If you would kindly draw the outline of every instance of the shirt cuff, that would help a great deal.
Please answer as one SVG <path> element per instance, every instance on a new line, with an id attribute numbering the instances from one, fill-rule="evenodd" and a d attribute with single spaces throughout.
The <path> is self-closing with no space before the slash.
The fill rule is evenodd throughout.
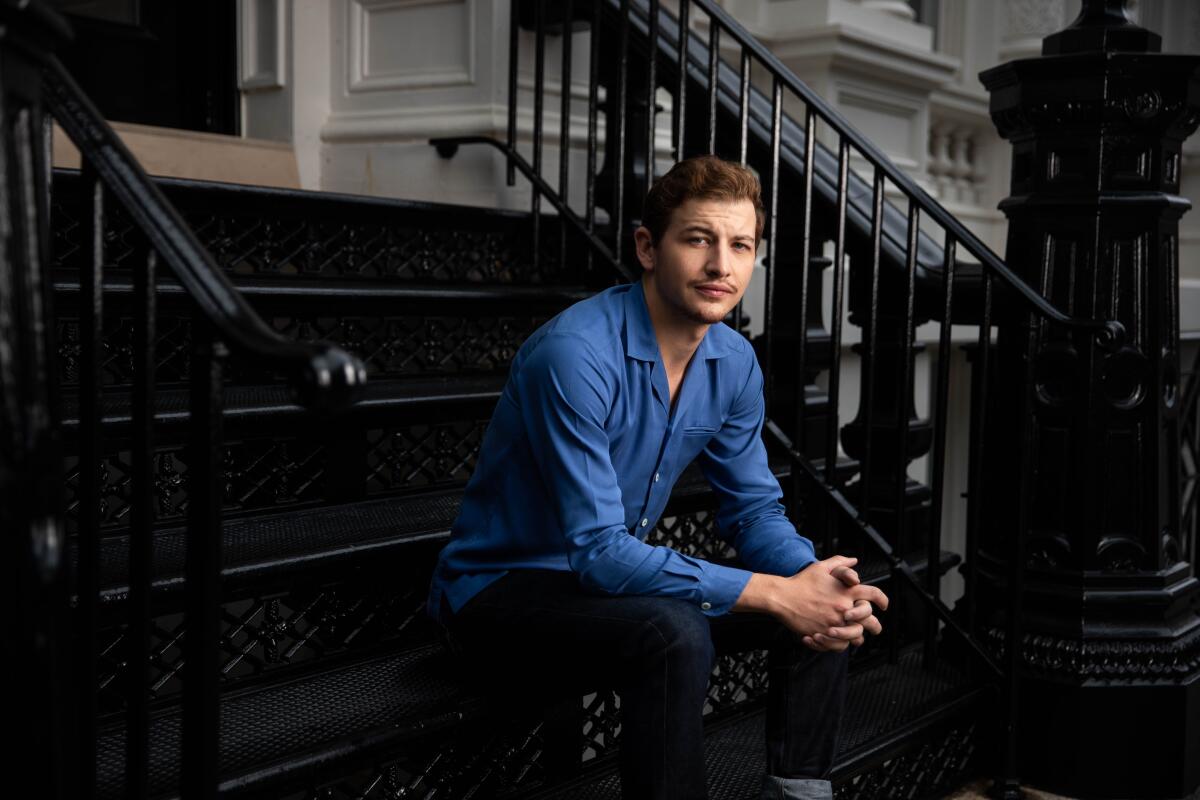
<path id="1" fill-rule="evenodd" d="M 779 574 L 785 577 L 790 577 L 798 573 L 817 560 L 811 541 L 804 537 L 797 534 L 787 539 L 785 545 L 780 552 L 778 562 L 780 569 Z"/>
<path id="2" fill-rule="evenodd" d="M 753 573 L 744 569 L 706 562 L 699 592 L 699 607 L 704 615 L 712 617 L 723 615 L 729 612 L 740 596 Z"/>

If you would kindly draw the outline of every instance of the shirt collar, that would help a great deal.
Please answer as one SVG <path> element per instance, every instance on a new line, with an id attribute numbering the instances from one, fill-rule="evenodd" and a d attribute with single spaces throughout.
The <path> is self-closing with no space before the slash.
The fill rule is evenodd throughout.
<path id="1" fill-rule="evenodd" d="M 660 352 L 646 302 L 642 281 L 633 282 L 631 290 L 625 294 L 625 340 L 626 354 L 630 357 L 643 361 L 656 362 L 660 361 Z M 709 327 L 697 348 L 695 357 L 703 359 L 721 358 L 733 351 L 729 344 L 723 342 L 724 337 L 713 331 L 715 327 L 725 323 L 718 323 Z"/>

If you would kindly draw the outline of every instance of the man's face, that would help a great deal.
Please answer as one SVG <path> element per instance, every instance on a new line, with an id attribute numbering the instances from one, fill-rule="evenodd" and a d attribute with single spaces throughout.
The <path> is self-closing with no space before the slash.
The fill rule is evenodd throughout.
<path id="1" fill-rule="evenodd" d="M 675 209 L 657 247 L 653 245 L 649 231 L 644 226 L 635 232 L 638 256 L 643 266 L 650 274 L 647 286 L 655 291 L 664 306 L 686 319 L 699 324 L 711 324 L 721 321 L 736 305 L 743 295 L 751 276 L 755 258 L 755 238 L 756 218 L 753 204 L 748 200 L 729 201 L 692 199 Z"/>

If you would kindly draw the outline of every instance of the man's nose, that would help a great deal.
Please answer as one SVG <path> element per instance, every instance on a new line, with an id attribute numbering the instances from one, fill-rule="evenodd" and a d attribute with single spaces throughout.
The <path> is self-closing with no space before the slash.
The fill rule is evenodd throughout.
<path id="1" fill-rule="evenodd" d="M 731 255 L 725 247 L 719 245 L 709 249 L 709 257 L 706 264 L 706 274 L 713 276 L 722 276 L 730 274 L 732 265 Z"/>

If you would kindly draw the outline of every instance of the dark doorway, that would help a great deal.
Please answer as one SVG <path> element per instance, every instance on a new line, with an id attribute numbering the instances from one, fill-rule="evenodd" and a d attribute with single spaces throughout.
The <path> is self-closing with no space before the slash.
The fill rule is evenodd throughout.
<path id="1" fill-rule="evenodd" d="M 239 133 L 239 100 L 237 82 L 237 23 L 236 0 L 50 0 L 49 4 L 65 15 L 75 32 L 75 41 L 61 53 L 65 65 L 108 120 L 228 134 Z"/>

